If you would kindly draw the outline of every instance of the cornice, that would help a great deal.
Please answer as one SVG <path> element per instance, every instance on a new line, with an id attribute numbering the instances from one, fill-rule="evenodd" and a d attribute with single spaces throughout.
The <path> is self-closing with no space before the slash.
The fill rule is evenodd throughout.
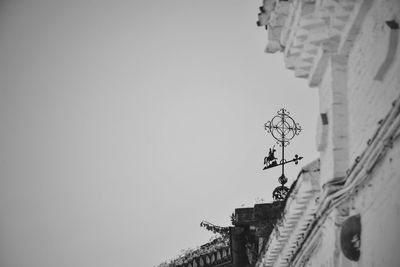
<path id="1" fill-rule="evenodd" d="M 331 0 L 294 0 L 290 1 L 268 0 L 264 0 L 257 24 L 260 26 L 265 26 L 268 30 L 268 43 L 265 49 L 267 53 L 283 52 L 286 67 L 293 70 L 296 77 L 308 79 L 309 86 L 313 87 L 318 85 L 326 68 L 326 63 L 330 55 L 338 53 L 338 47 L 343 53 L 348 47 L 348 40 L 351 40 L 357 32 L 357 27 L 350 26 L 363 19 L 359 16 L 355 15 L 364 10 L 369 6 L 364 2 L 370 2 L 371 0 L 359 1 L 361 0 L 343 0 L 339 1 Z"/>

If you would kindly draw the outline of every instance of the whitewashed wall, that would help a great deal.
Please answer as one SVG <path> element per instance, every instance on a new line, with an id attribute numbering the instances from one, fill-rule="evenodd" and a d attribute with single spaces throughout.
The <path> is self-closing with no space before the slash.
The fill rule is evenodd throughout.
<path id="1" fill-rule="evenodd" d="M 330 61 L 319 88 L 320 92 L 320 113 L 328 113 L 329 125 L 327 145 L 321 152 L 321 180 L 327 181 L 331 178 L 345 175 L 343 171 L 350 167 L 368 146 L 368 142 L 380 126 L 379 122 L 385 117 L 392 107 L 392 102 L 400 97 L 400 58 L 399 35 L 387 25 L 386 21 L 395 20 L 400 23 L 400 1 L 373 1 L 361 25 L 360 31 L 352 46 L 345 64 L 347 74 L 333 72 L 332 68 L 335 64 Z M 393 266 L 400 266 L 400 145 L 398 140 L 394 140 L 393 147 L 373 171 L 368 184 L 360 187 L 358 191 L 352 196 L 350 214 L 360 214 L 362 226 L 361 243 L 361 256 L 359 262 L 350 262 L 341 253 L 335 263 L 329 265 L 322 255 L 327 255 L 325 249 L 316 250 L 310 259 L 308 266 Z M 336 95 L 335 90 L 335 84 L 346 90 L 346 94 Z M 331 233 L 324 231 L 324 239 L 334 238 Z M 347 81 L 345 85 L 339 83 L 343 82 Z M 341 132 L 342 127 L 347 130 Z"/>
<path id="2" fill-rule="evenodd" d="M 392 101 L 398 97 L 400 92 L 400 48 L 397 43 L 397 53 L 389 55 L 390 34 L 397 30 L 392 30 L 386 25 L 386 21 L 396 19 L 400 24 L 400 1 L 396 0 L 386 1 L 373 1 L 372 6 L 366 15 L 359 34 L 349 55 L 348 63 L 349 67 L 348 84 L 349 113 L 349 125 L 350 161 L 353 162 L 356 157 L 360 155 L 367 145 L 367 141 L 371 138 L 378 126 L 378 122 L 382 119 L 390 109 L 392 105 Z M 388 70 L 384 73 L 383 80 L 379 80 L 375 78 L 384 61 L 387 56 L 392 57 L 392 64 Z M 398 35 L 396 42 L 400 42 Z"/>

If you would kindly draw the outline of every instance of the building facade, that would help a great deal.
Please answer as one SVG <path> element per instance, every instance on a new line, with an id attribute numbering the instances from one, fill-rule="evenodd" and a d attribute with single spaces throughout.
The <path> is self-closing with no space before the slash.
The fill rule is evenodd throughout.
<path id="1" fill-rule="evenodd" d="M 293 70 L 296 77 L 308 80 L 308 84 L 319 91 L 320 118 L 317 127 L 316 145 L 320 153 L 318 177 L 311 177 L 298 180 L 285 205 L 283 219 L 274 229 L 265 247 L 260 253 L 256 266 L 391 266 L 400 266 L 400 193 L 400 66 L 399 39 L 400 1 L 396 0 L 264 0 L 257 24 L 267 28 L 268 36 L 267 53 L 282 52 L 286 68 Z M 316 161 L 309 166 L 314 169 Z"/>

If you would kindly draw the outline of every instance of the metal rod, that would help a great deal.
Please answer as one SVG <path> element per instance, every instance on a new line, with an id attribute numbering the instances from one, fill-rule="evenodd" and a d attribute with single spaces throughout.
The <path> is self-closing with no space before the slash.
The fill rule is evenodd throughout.
<path id="1" fill-rule="evenodd" d="M 296 162 L 300 161 L 300 160 L 304 158 L 302 157 L 297 157 L 296 159 L 296 157 L 288 161 L 285 161 L 281 163 L 275 165 L 271 165 L 264 167 L 264 169 L 263 170 L 279 166 L 293 162 L 295 162 L 295 164 L 297 164 Z"/>
<path id="2" fill-rule="evenodd" d="M 281 119 L 282 125 L 282 132 L 281 134 L 282 138 L 281 142 L 282 150 L 282 158 L 281 162 L 284 163 L 284 144 L 285 146 L 284 141 L 285 135 L 284 131 L 285 123 L 285 116 L 284 118 L 285 113 L 283 109 L 283 114 Z M 282 164 L 282 176 L 284 176 L 284 164 Z"/>

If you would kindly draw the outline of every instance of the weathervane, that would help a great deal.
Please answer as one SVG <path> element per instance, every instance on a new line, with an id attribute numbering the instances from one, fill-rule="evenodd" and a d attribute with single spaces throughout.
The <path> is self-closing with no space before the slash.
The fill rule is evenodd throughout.
<path id="1" fill-rule="evenodd" d="M 304 157 L 300 157 L 296 154 L 293 159 L 287 161 L 284 157 L 284 148 L 290 144 L 290 142 L 288 142 L 301 132 L 301 126 L 297 123 L 289 116 L 290 114 L 286 109 L 282 108 L 277 113 L 273 118 L 264 125 L 265 130 L 269 133 L 276 139 L 278 144 L 282 147 L 282 157 L 278 164 L 277 160 L 278 160 L 275 156 L 275 145 L 271 148 L 269 150 L 268 156 L 264 158 L 264 166 L 263 170 L 279 166 L 282 166 L 282 173 L 278 180 L 281 185 L 275 188 L 273 192 L 273 197 L 274 201 L 280 201 L 284 200 L 289 190 L 288 188 L 283 185 L 288 181 L 288 180 L 284 173 L 285 164 L 292 162 L 298 165 L 298 161 Z"/>

